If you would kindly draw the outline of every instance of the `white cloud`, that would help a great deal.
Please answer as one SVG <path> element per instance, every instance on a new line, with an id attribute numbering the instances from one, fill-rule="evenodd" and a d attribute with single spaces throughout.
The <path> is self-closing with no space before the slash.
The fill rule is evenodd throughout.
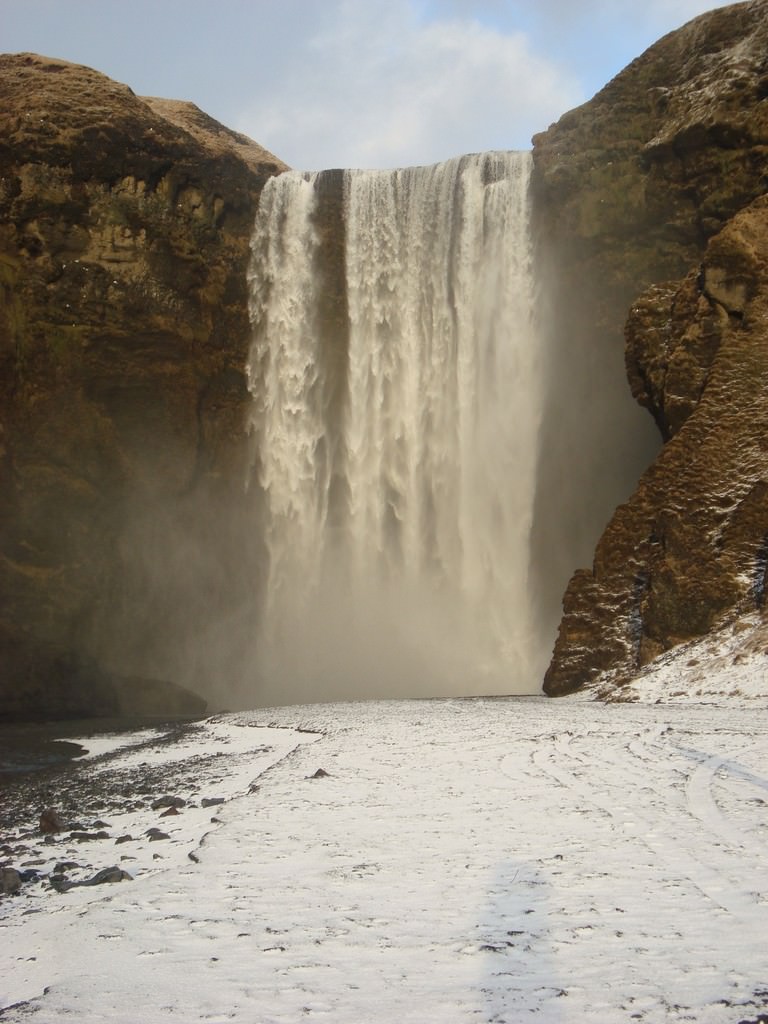
<path id="1" fill-rule="evenodd" d="M 309 37 L 278 71 L 266 100 L 264 93 L 243 112 L 236 126 L 297 167 L 347 166 L 382 167 L 437 161 L 460 153 L 497 148 L 528 148 L 530 136 L 583 98 L 575 78 L 532 50 L 527 36 L 519 31 L 504 31 L 468 17 L 438 17 L 426 22 L 406 0 L 396 0 L 385 5 L 348 0 L 328 7 L 328 19 L 322 31 Z"/>
<path id="2" fill-rule="evenodd" d="M 243 130 L 295 166 L 386 165 L 432 161 L 473 149 L 528 147 L 531 135 L 595 92 L 654 41 L 702 11 L 718 6 L 710 0 L 445 0 L 218 0 L 132 0 L 130 8 L 91 0 L 1 0 L 3 50 L 31 50 L 91 65 L 130 85 L 138 93 L 190 99 L 224 123 Z"/>

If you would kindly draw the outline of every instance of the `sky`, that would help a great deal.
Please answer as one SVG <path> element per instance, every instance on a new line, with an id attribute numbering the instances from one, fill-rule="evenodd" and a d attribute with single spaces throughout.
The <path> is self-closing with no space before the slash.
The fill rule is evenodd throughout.
<path id="1" fill-rule="evenodd" d="M 131 0 L 0 0 L 0 52 L 30 51 L 88 65 L 129 86 L 138 94 L 189 100 L 229 127 L 247 134 L 295 168 L 309 170 L 331 167 L 387 167 L 432 163 L 467 152 L 529 148 L 531 136 L 589 98 L 654 41 L 704 11 L 721 5 L 708 0 L 473 0 Z"/>

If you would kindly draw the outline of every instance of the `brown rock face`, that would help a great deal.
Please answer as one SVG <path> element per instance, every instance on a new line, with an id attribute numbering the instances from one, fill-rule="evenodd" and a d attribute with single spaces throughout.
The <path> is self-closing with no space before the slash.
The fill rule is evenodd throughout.
<path id="1" fill-rule="evenodd" d="M 244 426 L 247 397 L 245 374 L 249 336 L 246 278 L 250 232 L 261 187 L 285 166 L 245 137 L 230 132 L 190 104 L 142 98 L 91 69 L 32 55 L 0 56 L 0 655 L 0 716 L 125 711 L 137 706 L 163 712 L 201 707 L 145 680 L 164 677 L 208 693 L 211 665 L 206 658 L 216 623 L 233 617 L 251 595 L 255 579 L 242 569 L 256 553 L 242 550 L 242 519 L 253 513 L 242 496 L 247 464 Z"/>
<path id="2" fill-rule="evenodd" d="M 768 464 L 766 460 L 768 361 L 768 208 L 764 199 L 768 174 L 768 2 L 759 0 L 710 12 L 660 41 L 587 104 L 535 139 L 541 249 L 564 306 L 585 294 L 592 312 L 581 316 L 593 338 L 616 340 L 628 310 L 626 362 L 632 393 L 652 413 L 666 444 L 628 502 L 617 509 L 597 547 L 592 569 L 577 571 L 566 590 L 563 619 L 544 690 L 553 695 L 574 691 L 607 669 L 620 681 L 660 652 L 762 602 L 768 541 Z"/>

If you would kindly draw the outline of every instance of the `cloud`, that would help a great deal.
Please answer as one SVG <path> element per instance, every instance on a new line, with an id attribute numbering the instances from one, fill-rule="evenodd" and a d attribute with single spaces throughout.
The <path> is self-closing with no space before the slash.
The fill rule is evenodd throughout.
<path id="1" fill-rule="evenodd" d="M 191 99 L 214 117 L 250 135 L 296 167 L 383 166 L 434 161 L 463 152 L 494 148 L 528 148 L 530 136 L 594 93 L 656 39 L 715 4 L 707 0 L 465 0 L 221 0 L 133 0 L 129 8 L 90 0 L 1 0 L 3 49 L 36 51 L 91 65 L 130 85 L 137 93 Z"/>
<path id="2" fill-rule="evenodd" d="M 576 78 L 534 51 L 525 33 L 500 28 L 474 18 L 395 0 L 385 5 L 348 0 L 328 5 L 326 25 L 299 44 L 297 51 L 278 67 L 267 97 L 264 93 L 243 112 L 236 125 L 294 166 L 308 169 L 333 166 L 383 167 L 435 162 L 460 153 L 499 148 L 528 148 L 531 136 L 583 98 Z"/>

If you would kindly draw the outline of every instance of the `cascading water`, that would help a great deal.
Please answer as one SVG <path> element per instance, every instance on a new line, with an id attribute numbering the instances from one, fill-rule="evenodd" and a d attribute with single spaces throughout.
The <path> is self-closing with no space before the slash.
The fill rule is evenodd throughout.
<path id="1" fill-rule="evenodd" d="M 436 166 L 383 172 L 357 171 L 279 175 L 264 187 L 253 243 L 251 306 L 254 334 L 250 365 L 257 480 L 263 495 L 265 542 L 269 564 L 257 638 L 258 703 L 392 696 L 533 692 L 539 687 L 544 653 L 530 611 L 528 564 L 540 402 L 528 220 L 529 154 L 525 153 L 491 153 L 455 159 Z"/>

